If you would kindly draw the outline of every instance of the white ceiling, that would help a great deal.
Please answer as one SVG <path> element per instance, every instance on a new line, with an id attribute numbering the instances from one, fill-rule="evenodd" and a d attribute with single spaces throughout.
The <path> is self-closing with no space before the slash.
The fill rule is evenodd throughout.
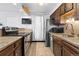
<path id="1" fill-rule="evenodd" d="M 0 3 L 0 12 L 20 12 L 18 11 L 19 9 L 11 3 Z"/>
<path id="2" fill-rule="evenodd" d="M 30 14 L 33 15 L 49 15 L 47 14 L 51 13 L 51 10 L 53 12 L 55 8 L 59 3 L 47 3 L 41 6 L 40 7 L 39 3 L 18 3 L 15 5 L 12 3 L 0 3 L 0 15 L 3 15 L 1 14 L 6 15 L 11 15 L 16 16 L 17 15 L 21 15 L 25 14 L 23 10 L 22 9 L 22 5 L 27 6 L 30 8 L 31 12 Z"/>
<path id="3" fill-rule="evenodd" d="M 12 3 L 0 3 L 0 16 L 24 16 L 25 13 L 23 12 L 22 8 L 22 4 L 20 4 L 20 3 L 15 5 Z"/>
<path id="4" fill-rule="evenodd" d="M 33 15 L 48 15 L 52 10 L 52 13 L 54 8 L 55 10 L 55 7 L 59 4 L 57 3 L 47 3 L 43 5 L 41 5 L 38 3 L 23 3 L 24 6 L 28 6 L 30 8 L 31 12 L 30 14 Z"/>

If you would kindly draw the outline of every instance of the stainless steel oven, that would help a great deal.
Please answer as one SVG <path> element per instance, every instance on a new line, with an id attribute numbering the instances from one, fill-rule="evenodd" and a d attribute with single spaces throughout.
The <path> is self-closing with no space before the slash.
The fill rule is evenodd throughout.
<path id="1" fill-rule="evenodd" d="M 31 36 L 32 35 L 28 34 L 24 36 L 24 55 L 27 55 L 28 50 L 30 46 Z"/>

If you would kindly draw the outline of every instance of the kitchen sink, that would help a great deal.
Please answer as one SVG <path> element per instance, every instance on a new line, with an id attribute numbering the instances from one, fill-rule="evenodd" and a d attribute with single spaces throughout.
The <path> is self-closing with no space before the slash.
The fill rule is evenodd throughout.
<path id="1" fill-rule="evenodd" d="M 64 33 L 63 35 L 62 33 L 63 37 L 74 37 L 74 35 Z"/>

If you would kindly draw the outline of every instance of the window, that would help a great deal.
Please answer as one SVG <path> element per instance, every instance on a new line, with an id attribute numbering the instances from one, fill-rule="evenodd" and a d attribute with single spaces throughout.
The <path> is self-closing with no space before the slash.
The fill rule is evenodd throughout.
<path id="1" fill-rule="evenodd" d="M 22 24 L 32 24 L 32 22 L 30 18 L 22 18 Z"/>

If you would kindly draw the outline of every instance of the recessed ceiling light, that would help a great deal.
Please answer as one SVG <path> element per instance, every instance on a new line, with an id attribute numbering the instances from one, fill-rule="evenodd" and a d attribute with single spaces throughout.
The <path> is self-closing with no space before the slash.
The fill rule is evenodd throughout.
<path id="1" fill-rule="evenodd" d="M 13 5 L 18 5 L 15 3 L 13 3 Z"/>
<path id="2" fill-rule="evenodd" d="M 48 3 L 39 3 L 40 6 L 42 6 Z"/>
<path id="3" fill-rule="evenodd" d="M 66 20 L 66 23 L 69 23 L 70 21 L 71 20 Z"/>
<path id="4" fill-rule="evenodd" d="M 44 5 L 44 3 L 39 3 L 40 6 Z"/>

